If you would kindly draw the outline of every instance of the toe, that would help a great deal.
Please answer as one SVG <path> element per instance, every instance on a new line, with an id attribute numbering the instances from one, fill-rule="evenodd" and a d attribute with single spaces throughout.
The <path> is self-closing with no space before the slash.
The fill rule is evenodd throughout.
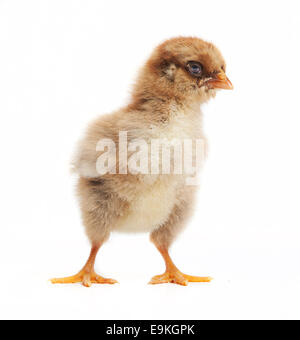
<path id="1" fill-rule="evenodd" d="M 174 283 L 185 286 L 189 285 L 188 284 L 188 280 L 180 273 L 176 273 L 172 279 L 171 282 Z"/>
<path id="2" fill-rule="evenodd" d="M 209 277 L 204 277 L 192 276 L 184 274 L 183 275 L 187 280 L 189 282 L 210 282 L 214 279 L 213 278 Z"/>
<path id="3" fill-rule="evenodd" d="M 170 282 L 168 277 L 164 274 L 160 275 L 158 275 L 153 277 L 150 281 L 149 284 L 159 284 L 166 283 Z"/>
<path id="4" fill-rule="evenodd" d="M 83 280 L 82 283 L 83 286 L 88 288 L 91 287 L 92 284 L 91 281 L 87 280 Z"/>
<path id="5" fill-rule="evenodd" d="M 104 278 L 98 275 L 97 274 L 94 278 L 94 283 L 105 284 L 113 284 L 118 283 L 118 281 L 110 278 Z"/>
<path id="6" fill-rule="evenodd" d="M 88 274 L 84 275 L 82 282 L 82 285 L 86 287 L 91 287 L 92 284 L 90 279 L 90 275 Z"/>
<path id="7" fill-rule="evenodd" d="M 110 284 L 114 284 L 119 283 L 118 281 L 114 279 L 108 278 L 107 280 L 106 278 L 106 283 Z"/>
<path id="8" fill-rule="evenodd" d="M 50 280 L 52 284 L 63 284 L 74 283 L 81 282 L 82 278 L 76 275 L 74 276 L 67 277 L 61 278 L 54 278 Z"/>

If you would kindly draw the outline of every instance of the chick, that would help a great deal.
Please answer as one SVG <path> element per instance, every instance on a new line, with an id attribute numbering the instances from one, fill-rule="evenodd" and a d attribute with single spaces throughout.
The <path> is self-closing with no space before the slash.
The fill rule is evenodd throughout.
<path id="1" fill-rule="evenodd" d="M 74 166 L 79 175 L 78 193 L 83 222 L 88 237 L 91 243 L 91 252 L 86 264 L 79 273 L 71 277 L 52 279 L 52 283 L 74 283 L 79 282 L 88 287 L 93 283 L 105 283 L 112 284 L 118 281 L 97 275 L 93 269 L 97 253 L 112 231 L 127 232 L 148 232 L 152 241 L 165 261 L 166 270 L 162 275 L 154 276 L 150 284 L 171 283 L 186 285 L 190 282 L 209 282 L 212 278 L 186 275 L 177 268 L 169 256 L 169 247 L 186 224 L 188 218 L 191 214 L 194 200 L 195 186 L 186 184 L 186 174 L 164 173 L 136 173 L 128 171 L 128 167 L 120 166 L 120 159 L 132 155 L 132 150 L 121 145 L 119 132 L 126 132 L 127 143 L 141 139 L 149 143 L 152 139 L 205 140 L 202 130 L 202 122 L 201 104 L 215 96 L 217 89 L 233 89 L 232 85 L 225 73 L 226 69 L 225 62 L 219 50 L 212 44 L 194 37 L 179 37 L 165 41 L 155 49 L 141 70 L 133 89 L 129 105 L 115 112 L 96 119 L 88 128 L 84 137 L 80 142 Z M 97 147 L 100 140 L 113 141 L 115 147 L 109 151 L 116 151 L 117 166 L 106 173 L 99 173 L 97 162 L 105 149 Z"/>

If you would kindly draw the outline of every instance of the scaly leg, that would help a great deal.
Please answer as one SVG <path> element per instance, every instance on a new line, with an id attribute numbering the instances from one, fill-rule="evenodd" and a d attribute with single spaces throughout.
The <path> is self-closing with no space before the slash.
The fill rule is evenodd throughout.
<path id="1" fill-rule="evenodd" d="M 76 283 L 80 282 L 86 287 L 90 287 L 92 283 L 100 284 L 104 283 L 108 284 L 112 284 L 117 283 L 117 281 L 112 279 L 104 278 L 96 274 L 94 270 L 94 265 L 96 257 L 96 256 L 101 245 L 96 245 L 98 246 L 93 246 L 91 250 L 90 255 L 85 265 L 81 271 L 77 274 L 73 276 L 62 278 L 56 278 L 49 280 L 54 284 L 59 284 Z"/>
<path id="2" fill-rule="evenodd" d="M 157 248 L 163 257 L 165 262 L 166 268 L 165 274 L 154 276 L 149 283 L 152 284 L 170 283 L 174 283 L 186 286 L 189 282 L 209 282 L 213 279 L 210 277 L 204 277 L 192 276 L 184 274 L 177 268 L 170 257 L 167 249 L 166 248 L 162 248 L 157 246 Z"/>

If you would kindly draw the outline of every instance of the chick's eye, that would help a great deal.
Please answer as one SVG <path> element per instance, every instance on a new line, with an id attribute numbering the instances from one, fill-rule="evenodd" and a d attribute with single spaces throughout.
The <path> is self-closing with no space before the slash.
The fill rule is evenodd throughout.
<path id="1" fill-rule="evenodd" d="M 187 70 L 193 75 L 197 77 L 201 76 L 202 72 L 202 68 L 203 69 L 201 64 L 197 62 L 193 61 L 191 61 L 187 63 Z"/>

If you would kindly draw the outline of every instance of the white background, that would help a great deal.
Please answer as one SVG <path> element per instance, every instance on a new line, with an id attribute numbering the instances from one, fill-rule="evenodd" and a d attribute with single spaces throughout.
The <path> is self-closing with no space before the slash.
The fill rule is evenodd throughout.
<path id="1" fill-rule="evenodd" d="M 1 197 L 0 262 L 0 318 L 10 319 L 245 319 L 300 318 L 300 229 L 299 203 L 300 195 L 299 127 L 300 121 L 299 97 L 300 61 L 299 35 L 300 31 L 299 2 L 295 1 L 107 1 L 72 0 L 26 1 L 1 0 L 0 5 L 0 146 L 1 163 L 0 192 Z M 82 227 L 74 190 L 75 178 L 70 175 L 69 162 L 76 142 L 88 122 L 95 117 L 124 105 L 128 99 L 130 87 L 138 70 L 154 47 L 163 40 L 178 35 L 193 35 L 212 41 L 219 47 L 227 61 L 229 76 L 236 90 L 220 92 L 216 99 L 204 106 L 205 130 L 210 142 L 210 155 L 205 167 L 195 217 L 171 250 L 176 265 L 188 274 L 213 276 L 215 280 L 210 284 L 191 284 L 187 287 L 172 285 L 146 285 L 152 276 L 164 272 L 163 261 L 146 235 L 113 235 L 100 252 L 95 266 L 99 273 L 119 280 L 119 285 L 95 285 L 88 289 L 78 285 L 50 285 L 48 278 L 75 274 L 88 258 L 89 246 Z"/>

